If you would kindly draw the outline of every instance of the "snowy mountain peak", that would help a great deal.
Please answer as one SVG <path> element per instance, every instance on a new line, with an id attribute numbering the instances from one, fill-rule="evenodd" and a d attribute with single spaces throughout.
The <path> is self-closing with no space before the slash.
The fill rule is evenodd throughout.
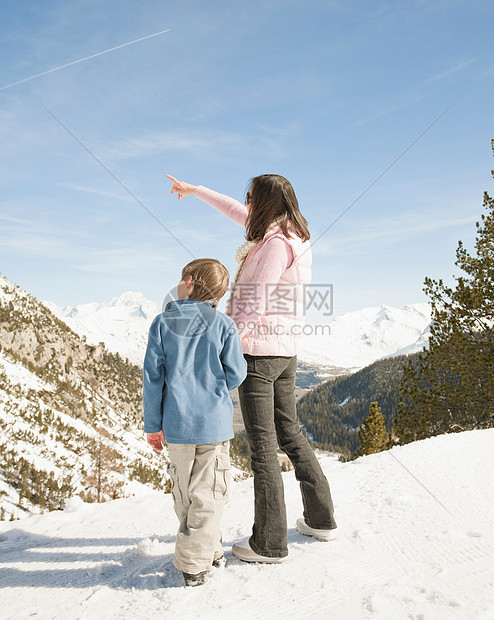
<path id="1" fill-rule="evenodd" d="M 103 341 L 110 351 L 124 356 L 137 365 L 142 366 L 149 327 L 153 319 L 161 312 L 161 308 L 156 304 L 148 299 L 140 292 L 127 291 L 103 303 L 92 303 L 75 306 L 60 307 L 50 302 L 43 302 L 56 316 L 68 324 L 70 328 L 80 335 L 85 336 L 89 344 L 97 344 Z"/>
<path id="2" fill-rule="evenodd" d="M 396 318 L 395 317 L 393 313 L 393 308 L 389 307 L 390 306 L 383 305 L 380 309 L 377 316 L 376 321 L 375 319 L 374 324 L 379 325 L 380 322 L 384 320 L 392 321 Z"/>
<path id="3" fill-rule="evenodd" d="M 151 305 L 156 306 L 141 293 L 132 291 L 128 291 L 121 294 L 102 304 L 101 307 L 116 307 L 120 306 L 131 307 L 139 307 Z"/>
<path id="4" fill-rule="evenodd" d="M 370 307 L 336 316 L 329 325 L 330 332 L 319 334 L 315 330 L 313 335 L 306 336 L 302 343 L 302 349 L 298 356 L 301 361 L 344 369 L 358 370 L 380 359 L 419 350 L 427 345 L 428 328 L 431 318 L 431 311 L 429 303 L 416 303 L 400 308 L 385 305 Z"/>
<path id="5" fill-rule="evenodd" d="M 407 311 L 408 312 L 414 312 L 420 314 L 426 315 L 430 315 L 430 304 L 428 303 L 422 302 L 420 303 L 408 304 L 404 306 L 403 310 Z"/>
<path id="6" fill-rule="evenodd" d="M 10 281 L 1 274 L 0 275 L 0 299 L 2 299 L 6 300 L 11 290 L 13 285 L 10 282 Z"/>

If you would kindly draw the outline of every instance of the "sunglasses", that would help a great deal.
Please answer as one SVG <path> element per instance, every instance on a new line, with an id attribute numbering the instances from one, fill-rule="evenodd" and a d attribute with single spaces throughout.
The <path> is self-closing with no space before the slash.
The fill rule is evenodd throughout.
<path id="1" fill-rule="evenodd" d="M 251 204 L 252 200 L 252 196 L 251 196 L 250 192 L 247 192 L 245 201 L 247 205 L 248 204 Z"/>

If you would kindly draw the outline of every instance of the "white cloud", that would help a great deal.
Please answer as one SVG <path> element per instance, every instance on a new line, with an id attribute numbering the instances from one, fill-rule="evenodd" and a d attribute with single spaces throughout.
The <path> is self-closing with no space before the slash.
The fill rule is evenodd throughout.
<path id="1" fill-rule="evenodd" d="M 188 131 L 175 131 L 156 133 L 147 133 L 139 137 L 128 138 L 109 145 L 103 145 L 97 151 L 98 157 L 104 160 L 114 160 L 152 156 L 165 152 L 186 152 L 200 159 L 211 160 L 238 157 L 240 153 L 244 156 L 257 158 L 260 152 L 275 159 L 279 159 L 288 156 L 289 152 L 286 146 L 286 141 L 293 139 L 295 128 L 291 127 L 276 128 L 272 126 L 262 126 L 249 133 L 223 131 L 211 129 L 194 131 L 193 135 Z"/>
<path id="2" fill-rule="evenodd" d="M 462 60 L 450 67 L 440 72 L 426 78 L 419 83 L 398 94 L 393 105 L 385 106 L 376 113 L 366 117 L 356 123 L 359 127 L 367 123 L 378 119 L 400 110 L 410 107 L 431 96 L 431 87 L 438 84 L 447 78 L 459 73 L 476 62 L 476 58 L 475 59 Z"/>
<path id="3" fill-rule="evenodd" d="M 62 261 L 70 273 L 72 269 L 97 273 L 123 274 L 131 272 L 135 274 L 159 265 L 161 269 L 168 270 L 167 265 L 183 262 L 182 251 L 173 239 L 165 244 L 135 242 L 131 237 L 123 240 L 109 239 L 103 235 L 98 246 L 94 230 L 82 230 L 78 228 L 67 230 L 58 225 L 0 215 L 0 221 L 4 221 L 0 229 L 0 242 L 1 254 L 32 258 L 48 258 Z"/>
<path id="4" fill-rule="evenodd" d="M 68 183 L 61 183 L 60 185 L 76 191 L 88 193 L 123 201 L 128 202 L 135 202 L 133 198 L 122 190 L 122 194 L 119 194 L 85 186 L 81 186 L 76 184 Z"/>
<path id="5" fill-rule="evenodd" d="M 342 234 L 341 229 L 335 235 L 335 229 L 330 229 L 319 238 L 322 231 L 312 231 L 311 241 L 314 248 L 314 253 L 320 256 L 341 256 L 369 252 L 369 242 L 379 240 L 383 242 L 396 242 L 432 232 L 460 226 L 473 225 L 478 219 L 478 215 L 472 215 L 465 217 L 448 217 L 445 212 L 437 213 L 435 218 L 431 218 L 431 213 L 417 212 L 407 212 L 402 215 L 394 218 L 379 218 L 372 222 L 367 221 L 361 225 L 363 232 L 357 232 L 353 229 L 345 234 Z"/>
<path id="6" fill-rule="evenodd" d="M 470 59 L 461 61 L 449 68 L 444 70 L 437 74 L 431 76 L 423 81 L 419 86 L 420 87 L 432 83 L 440 81 L 449 76 L 459 72 L 477 61 L 477 59 Z"/>
<path id="7" fill-rule="evenodd" d="M 98 249 L 79 254 L 78 260 L 73 263 L 73 268 L 79 271 L 101 274 L 108 274 L 133 276 L 158 270 L 168 274 L 176 272 L 181 259 L 169 250 L 161 248 L 150 248 L 146 246 L 128 247 Z"/>

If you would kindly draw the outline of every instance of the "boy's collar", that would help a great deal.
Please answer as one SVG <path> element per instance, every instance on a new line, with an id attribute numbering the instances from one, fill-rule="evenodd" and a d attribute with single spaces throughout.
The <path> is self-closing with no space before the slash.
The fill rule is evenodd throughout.
<path id="1" fill-rule="evenodd" d="M 191 298 L 184 298 L 186 299 L 175 300 L 169 301 L 165 307 L 165 311 L 172 309 L 176 305 L 186 305 L 202 303 L 200 304 L 206 304 L 214 308 L 216 307 L 216 302 L 213 300 L 205 301 L 201 301 Z"/>

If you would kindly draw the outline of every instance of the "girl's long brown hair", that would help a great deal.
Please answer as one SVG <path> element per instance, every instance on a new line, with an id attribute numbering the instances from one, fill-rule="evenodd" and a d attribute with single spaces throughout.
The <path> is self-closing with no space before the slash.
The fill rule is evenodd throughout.
<path id="1" fill-rule="evenodd" d="M 251 200 L 250 211 L 246 224 L 246 240 L 258 242 L 262 240 L 268 228 L 276 219 L 281 218 L 280 225 L 282 232 L 287 238 L 291 238 L 290 230 L 304 241 L 311 239 L 306 220 L 300 212 L 298 202 L 293 188 L 290 182 L 282 176 L 274 174 L 265 174 L 252 178 L 249 191 Z"/>

